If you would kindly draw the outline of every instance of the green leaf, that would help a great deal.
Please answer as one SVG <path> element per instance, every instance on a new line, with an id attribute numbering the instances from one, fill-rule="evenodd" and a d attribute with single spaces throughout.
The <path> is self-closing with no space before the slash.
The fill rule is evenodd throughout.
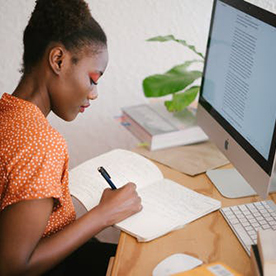
<path id="1" fill-rule="evenodd" d="M 182 93 L 178 93 L 173 95 L 173 99 L 170 101 L 165 101 L 165 105 L 168 111 L 172 112 L 179 111 L 183 110 L 184 109 L 192 103 L 195 99 L 199 91 L 200 87 L 201 86 L 193 86 Z"/>
<path id="2" fill-rule="evenodd" d="M 179 73 L 183 74 L 187 72 L 188 67 L 193 63 L 198 62 L 200 62 L 200 60 L 189 60 L 191 61 L 186 61 L 185 63 L 178 65 L 175 66 L 165 73 Z"/>
<path id="3" fill-rule="evenodd" d="M 174 67 L 164 74 L 159 74 L 153 75 L 148 77 L 143 80 L 143 87 L 144 93 L 146 97 L 160 97 L 178 92 L 184 89 L 191 84 L 197 79 L 201 77 L 202 73 L 199 71 L 187 71 L 187 67 L 194 61 L 189 61 L 182 64 Z"/>
<path id="4" fill-rule="evenodd" d="M 181 44 L 182 45 L 188 48 L 192 51 L 198 55 L 202 58 L 204 59 L 204 55 L 196 50 L 195 47 L 196 46 L 190 45 L 184 40 L 177 39 L 172 35 L 167 35 L 165 36 L 159 36 L 153 37 L 149 39 L 146 40 L 149 41 L 156 41 L 161 42 L 174 41 Z"/>
<path id="5" fill-rule="evenodd" d="M 147 39 L 146 41 L 155 41 L 162 42 L 174 40 L 174 36 L 172 35 L 168 35 L 166 36 L 158 36 Z"/>

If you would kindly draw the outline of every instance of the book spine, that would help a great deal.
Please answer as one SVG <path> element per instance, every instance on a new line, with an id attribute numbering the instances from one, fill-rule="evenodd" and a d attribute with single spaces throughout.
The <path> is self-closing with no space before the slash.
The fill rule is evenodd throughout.
<path id="1" fill-rule="evenodd" d="M 125 126 L 128 130 L 142 142 L 148 144 L 149 148 L 151 147 L 152 136 L 142 127 L 133 119 L 125 112 L 123 110 L 123 122 L 128 124 L 125 125 Z"/>

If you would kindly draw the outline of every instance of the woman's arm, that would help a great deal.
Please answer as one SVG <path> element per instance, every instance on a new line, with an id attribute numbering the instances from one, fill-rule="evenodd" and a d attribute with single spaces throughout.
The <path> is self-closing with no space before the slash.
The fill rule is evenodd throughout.
<path id="1" fill-rule="evenodd" d="M 117 190 L 106 189 L 103 194 L 99 205 L 94 208 L 59 232 L 48 238 L 41 238 L 53 208 L 53 198 L 23 201 L 5 208 L 0 214 L 0 275 L 12 275 L 16 274 L 25 275 L 35 275 L 40 274 L 55 266 L 93 236 L 105 228 L 116 223 L 141 210 L 141 199 L 137 196 L 136 187 L 132 182 Z"/>

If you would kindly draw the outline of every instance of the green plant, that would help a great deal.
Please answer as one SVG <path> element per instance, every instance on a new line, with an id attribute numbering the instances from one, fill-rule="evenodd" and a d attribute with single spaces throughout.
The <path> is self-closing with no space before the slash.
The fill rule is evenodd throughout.
<path id="1" fill-rule="evenodd" d="M 189 70 L 190 64 L 197 62 L 204 62 L 204 58 L 203 54 L 197 51 L 193 45 L 189 45 L 185 40 L 176 39 L 173 35 L 169 35 L 165 36 L 159 36 L 148 39 L 147 41 L 157 41 L 159 42 L 174 41 L 188 48 L 201 58 L 187 61 L 182 64 L 175 66 L 168 71 L 163 74 L 157 74 L 146 77 L 143 81 L 143 90 L 146 97 L 160 97 L 172 94 L 172 100 L 165 101 L 165 105 L 168 111 L 172 112 L 176 111 L 180 111 L 184 109 L 194 101 L 199 91 L 200 86 L 196 85 L 192 85 L 197 79 L 201 78 L 203 72 L 196 70 Z"/>

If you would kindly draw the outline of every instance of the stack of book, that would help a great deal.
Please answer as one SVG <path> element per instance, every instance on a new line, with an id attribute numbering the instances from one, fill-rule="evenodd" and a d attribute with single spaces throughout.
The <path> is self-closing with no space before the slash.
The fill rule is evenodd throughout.
<path id="1" fill-rule="evenodd" d="M 173 113 L 168 112 L 162 102 L 156 102 L 149 104 L 143 104 L 122 108 L 123 116 L 123 120 L 125 127 L 141 141 L 147 145 L 150 150 L 155 150 L 167 148 L 175 146 L 180 146 L 202 142 L 208 140 L 208 137 L 199 126 L 196 125 L 195 109 L 188 108 L 181 112 Z"/>
<path id="2" fill-rule="evenodd" d="M 273 230 L 269 229 L 267 230 L 260 230 L 257 235 L 257 245 L 252 245 L 251 250 L 251 260 L 252 270 L 255 276 L 275 276 L 276 274 L 276 230 Z"/>

